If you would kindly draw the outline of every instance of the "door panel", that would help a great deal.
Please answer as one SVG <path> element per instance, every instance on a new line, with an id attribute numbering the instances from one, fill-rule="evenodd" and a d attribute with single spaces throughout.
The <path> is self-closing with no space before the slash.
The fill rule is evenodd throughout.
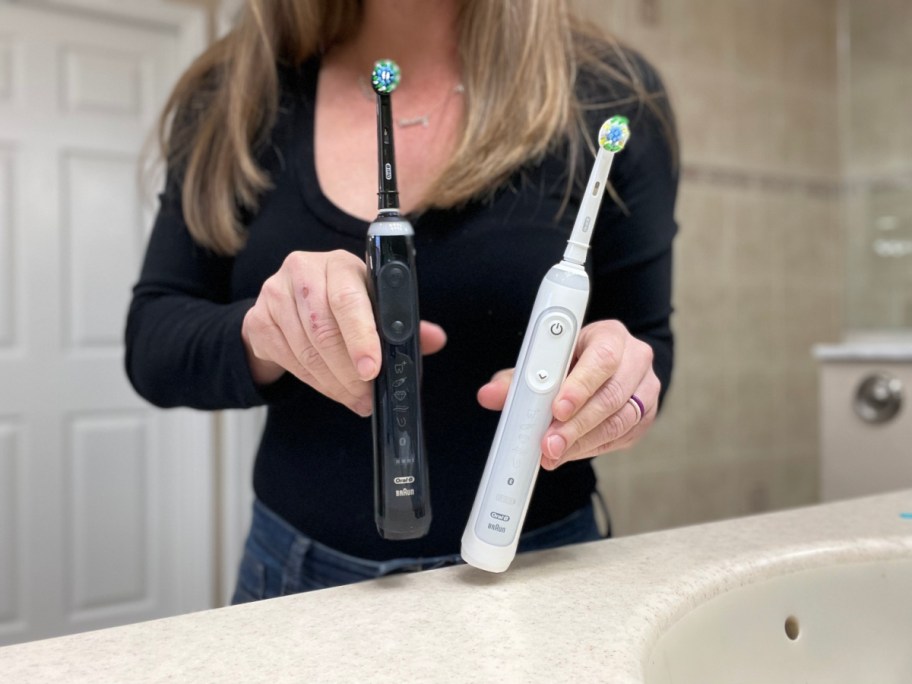
<path id="1" fill-rule="evenodd" d="M 138 119 L 143 111 L 142 99 L 143 87 L 143 57 L 134 53 L 77 46 L 65 46 L 61 48 L 62 73 L 61 90 L 65 109 L 70 112 L 87 114 L 117 115 Z"/>
<path id="2" fill-rule="evenodd" d="M 71 617 L 77 620 L 92 611 L 130 606 L 150 599 L 150 586 L 147 574 L 155 515 L 150 515 L 149 505 L 154 496 L 149 496 L 154 490 L 150 469 L 149 428 L 147 418 L 138 412 L 122 415 L 93 414 L 74 416 L 69 420 L 67 442 L 71 450 L 67 460 L 71 468 L 69 497 L 70 553 L 69 564 Z"/>
<path id="3" fill-rule="evenodd" d="M 16 272 L 13 251 L 14 242 L 12 206 L 13 202 L 13 164 L 14 156 L 12 148 L 0 145 L 0 351 L 13 345 L 15 340 L 14 302 L 13 294 Z"/>
<path id="4" fill-rule="evenodd" d="M 0 635 L 5 627 L 13 626 L 21 618 L 19 597 L 17 591 L 19 580 L 18 561 L 22 558 L 19 530 L 20 515 L 19 476 L 20 466 L 19 429 L 14 420 L 0 418 L 0 548 L 3 552 L 0 556 Z"/>
<path id="5" fill-rule="evenodd" d="M 106 348 L 119 355 L 123 336 L 124 316 L 129 304 L 129 289 L 124 287 L 112 288 L 111 283 L 126 284 L 135 280 L 143 242 L 142 219 L 136 177 L 137 157 L 98 152 L 64 151 L 61 164 L 62 192 L 61 238 L 65 263 L 63 288 L 66 294 L 67 336 L 68 346 L 75 350 L 86 347 Z M 118 255 L 100 268 L 99 262 L 100 255 Z"/>
<path id="6" fill-rule="evenodd" d="M 8 102 L 12 99 L 13 89 L 14 57 L 12 43 L 9 37 L 0 34 L 0 103 Z"/>

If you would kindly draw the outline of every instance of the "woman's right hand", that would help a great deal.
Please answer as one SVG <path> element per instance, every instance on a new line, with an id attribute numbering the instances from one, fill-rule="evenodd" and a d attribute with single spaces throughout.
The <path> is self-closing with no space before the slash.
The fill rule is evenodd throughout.
<path id="1" fill-rule="evenodd" d="M 265 281 L 255 304 L 244 317 L 242 335 L 254 381 L 261 386 L 277 380 L 287 371 L 328 397 L 343 404 L 361 416 L 369 416 L 372 410 L 372 394 L 370 382 L 378 375 L 381 360 L 380 342 L 366 285 L 366 264 L 354 255 L 342 250 L 329 252 L 293 252 L 285 260 L 280 270 Z M 439 326 L 422 321 L 420 331 L 422 352 L 427 355 L 438 351 L 446 344 L 446 335 Z"/>

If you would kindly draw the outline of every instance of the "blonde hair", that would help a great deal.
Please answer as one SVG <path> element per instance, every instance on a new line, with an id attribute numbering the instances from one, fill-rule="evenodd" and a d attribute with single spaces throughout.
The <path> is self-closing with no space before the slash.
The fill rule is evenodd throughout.
<path id="1" fill-rule="evenodd" d="M 627 100 L 644 104 L 658 114 L 671 143 L 674 139 L 673 125 L 660 101 L 665 93 L 649 93 L 622 48 L 574 15 L 565 0 L 462 0 L 459 16 L 459 46 L 465 90 L 465 114 L 461 138 L 451 160 L 428 190 L 423 208 L 455 206 L 488 193 L 503 184 L 521 165 L 540 158 L 560 141 L 566 142 L 568 169 L 576 169 L 581 153 L 586 110 L 608 103 L 580 103 L 574 85 L 582 69 L 621 86 Z M 170 170 L 179 170 L 184 218 L 195 241 L 219 254 L 232 255 L 243 247 L 245 236 L 240 213 L 256 209 L 259 196 L 270 187 L 270 179 L 255 161 L 255 150 L 267 137 L 276 120 L 280 89 L 277 64 L 295 66 L 351 36 L 361 20 L 361 0 L 247 0 L 232 31 L 201 55 L 176 84 L 159 121 L 159 137 L 163 156 Z M 605 59 L 611 52 L 620 59 Z"/>

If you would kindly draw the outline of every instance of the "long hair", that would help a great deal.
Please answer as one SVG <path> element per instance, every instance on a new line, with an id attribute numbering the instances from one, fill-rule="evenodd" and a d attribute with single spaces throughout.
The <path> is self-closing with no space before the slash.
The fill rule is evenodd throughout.
<path id="1" fill-rule="evenodd" d="M 588 136 L 581 136 L 585 112 L 594 105 L 579 101 L 574 84 L 583 69 L 621 87 L 623 91 L 658 114 L 673 146 L 673 126 L 659 100 L 665 93 L 649 93 L 619 45 L 571 13 L 567 0 L 462 0 L 459 15 L 459 49 L 465 89 L 463 128 L 454 154 L 426 195 L 418 209 L 455 206 L 490 192 L 509 178 L 519 167 L 542 156 L 560 142 L 566 144 L 568 169 L 576 167 Z M 269 177 L 256 163 L 255 152 L 276 121 L 280 92 L 277 64 L 295 66 L 352 36 L 361 18 L 361 0 L 246 0 L 232 31 L 205 51 L 178 81 L 165 106 L 158 129 L 162 154 L 170 170 L 180 169 L 184 218 L 195 241 L 219 254 L 234 255 L 245 243 L 241 212 L 256 210 L 259 196 L 271 186 Z M 605 59 L 610 51 L 620 59 Z"/>

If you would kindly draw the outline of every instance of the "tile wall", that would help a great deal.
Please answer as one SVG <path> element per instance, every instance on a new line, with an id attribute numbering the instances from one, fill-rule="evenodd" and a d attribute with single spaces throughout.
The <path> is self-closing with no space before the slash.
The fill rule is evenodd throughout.
<path id="1" fill-rule="evenodd" d="M 844 315 L 844 244 L 841 215 L 837 38 L 838 0 L 578 0 L 579 7 L 649 58 L 663 75 L 677 113 L 682 149 L 682 177 L 677 215 L 681 230 L 676 245 L 675 302 L 676 370 L 664 412 L 650 434 L 634 450 L 597 459 L 600 486 L 609 503 L 616 534 L 628 534 L 817 502 L 818 494 L 817 368 L 810 351 L 813 344 L 840 340 Z"/>
<path id="2" fill-rule="evenodd" d="M 841 0 L 840 10 L 844 28 L 845 58 L 842 85 L 842 135 L 846 177 L 845 218 L 848 230 L 847 326 L 852 333 L 875 330 L 912 334 L 912 127 L 908 124 L 912 111 L 912 4 L 906 0 Z"/>

